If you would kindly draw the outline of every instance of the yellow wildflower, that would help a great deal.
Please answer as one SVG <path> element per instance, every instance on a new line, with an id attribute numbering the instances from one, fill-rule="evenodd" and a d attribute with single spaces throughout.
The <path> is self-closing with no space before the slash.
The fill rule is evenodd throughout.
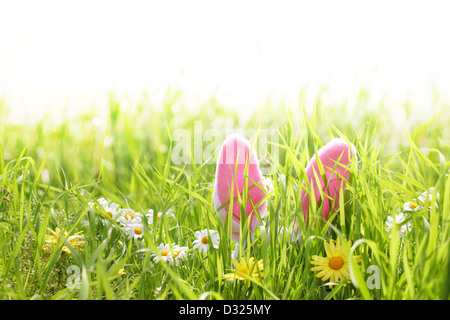
<path id="1" fill-rule="evenodd" d="M 81 232 L 79 232 L 69 237 L 67 230 L 62 229 L 58 227 L 54 230 L 48 229 L 50 233 L 45 235 L 44 240 L 45 243 L 42 249 L 46 252 L 50 252 L 52 247 L 57 244 L 60 240 L 64 239 L 75 249 L 81 250 L 84 245 L 84 241 Z M 70 250 L 65 243 L 62 249 L 65 253 L 70 253 Z"/>
<path id="2" fill-rule="evenodd" d="M 232 262 L 236 269 L 233 272 L 223 275 L 223 279 L 230 280 L 236 279 L 239 280 L 244 280 L 250 277 L 259 282 L 260 277 L 264 277 L 263 268 L 264 270 L 263 258 L 256 263 L 255 264 L 255 260 L 252 256 L 247 263 L 245 259 L 242 257 L 239 263 L 236 259 L 232 259 Z"/>
<path id="3" fill-rule="evenodd" d="M 325 281 L 329 280 L 333 282 L 341 281 L 345 279 L 349 276 L 349 262 L 347 257 L 340 242 L 340 240 L 338 237 L 336 245 L 334 243 L 332 239 L 328 244 L 325 240 L 325 250 L 328 257 L 321 257 L 316 255 L 312 256 L 311 264 L 316 265 L 310 271 L 319 271 L 319 273 L 315 276 Z M 362 261 L 361 256 L 352 256 L 358 262 Z M 351 246 L 351 242 L 349 241 L 349 245 Z"/>

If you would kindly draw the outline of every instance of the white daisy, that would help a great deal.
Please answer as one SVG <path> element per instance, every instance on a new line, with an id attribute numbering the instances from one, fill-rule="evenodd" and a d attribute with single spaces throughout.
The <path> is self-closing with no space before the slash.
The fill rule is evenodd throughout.
<path id="1" fill-rule="evenodd" d="M 158 253 L 156 253 L 152 254 L 153 260 L 156 264 L 157 263 L 160 261 L 168 262 L 169 259 L 172 259 L 171 250 L 172 250 L 171 245 L 162 243 L 157 247 Z"/>
<path id="2" fill-rule="evenodd" d="M 146 213 L 147 219 L 149 225 L 152 225 L 154 220 L 154 210 L 149 208 L 148 213 Z M 162 212 L 158 212 L 156 217 L 158 221 L 159 219 L 160 221 L 161 215 L 162 217 Z"/>
<path id="3" fill-rule="evenodd" d="M 183 246 L 181 247 L 177 245 L 175 245 L 172 252 L 173 260 L 176 266 L 178 264 L 180 260 L 184 260 L 187 256 L 187 250 L 190 249 L 186 246 Z M 171 265 L 171 261 L 169 261 L 169 265 Z"/>
<path id="4" fill-rule="evenodd" d="M 417 211 L 421 209 L 422 207 L 417 204 L 418 203 L 412 202 L 405 202 L 403 206 L 403 210 L 408 211 Z"/>
<path id="5" fill-rule="evenodd" d="M 268 194 L 272 193 L 274 190 L 273 184 L 272 180 L 268 177 L 266 177 L 262 180 L 261 184 L 264 188 L 265 193 Z"/>
<path id="6" fill-rule="evenodd" d="M 89 206 L 95 209 L 96 208 L 98 208 L 98 205 L 102 206 L 102 207 L 107 204 L 108 204 L 108 201 L 104 198 L 100 198 L 95 201 L 93 201 L 89 202 Z"/>
<path id="7" fill-rule="evenodd" d="M 119 213 L 119 205 L 113 202 L 110 204 L 106 204 L 106 203 L 103 205 L 102 206 L 108 216 L 114 220 L 118 217 Z"/>
<path id="8" fill-rule="evenodd" d="M 99 205 L 110 218 L 115 219 L 118 217 L 119 213 L 119 205 L 113 202 L 109 203 L 105 198 L 101 198 L 97 200 L 97 203 L 93 202 L 88 203 L 90 206 L 95 209 L 95 208 L 100 210 Z"/>
<path id="9" fill-rule="evenodd" d="M 395 224 L 399 226 L 399 235 L 404 238 L 405 236 L 405 232 L 411 230 L 411 223 L 407 222 L 409 223 L 402 224 L 403 220 L 404 222 L 408 216 L 405 216 L 402 211 L 399 213 L 394 215 L 394 217 L 390 216 L 388 216 L 386 223 L 387 226 L 385 230 L 387 232 L 389 232 Z M 388 236 L 391 237 L 391 234 Z"/>
<path id="10" fill-rule="evenodd" d="M 177 220 L 175 216 L 172 212 L 168 211 L 164 213 L 160 212 L 157 213 L 156 218 L 157 219 L 156 223 L 158 223 L 162 218 L 166 219 L 167 223 L 171 226 L 178 226 L 178 224 Z M 149 224 L 153 224 L 154 220 L 153 215 L 154 215 L 154 211 L 151 209 L 149 209 L 147 214 L 146 214 L 148 221 Z"/>
<path id="11" fill-rule="evenodd" d="M 430 207 L 432 203 L 434 188 L 432 187 L 428 190 L 426 191 L 421 194 L 418 198 L 419 201 L 425 206 L 426 206 Z M 438 192 L 436 192 L 436 204 L 435 202 L 436 208 L 438 208 L 437 199 L 438 201 L 440 196 Z"/>
<path id="12" fill-rule="evenodd" d="M 122 225 L 126 226 L 130 224 L 134 224 L 143 222 L 142 221 L 141 215 L 140 213 L 128 208 L 126 209 L 120 209 L 119 212 L 119 222 L 123 224 Z"/>
<path id="13" fill-rule="evenodd" d="M 134 240 L 136 240 L 143 237 L 144 231 L 144 225 L 141 223 L 130 223 L 123 227 L 122 226 L 122 230 L 124 230 L 128 237 L 128 238 L 132 238 L 133 236 Z"/>
<path id="14" fill-rule="evenodd" d="M 198 249 L 199 252 L 207 253 L 211 244 L 216 250 L 218 248 L 220 237 L 218 231 L 205 229 L 201 231 L 196 231 L 194 235 L 196 239 L 193 242 L 193 247 L 194 249 Z"/>
<path id="15" fill-rule="evenodd" d="M 96 201 L 91 201 L 90 203 L 89 201 L 89 206 L 90 206 L 94 208 L 98 207 L 96 206 L 98 205 L 94 202 Z M 101 203 L 106 202 L 108 202 L 104 199 L 106 198 L 99 198 L 101 199 L 97 199 L 97 202 L 101 204 Z"/>
<path id="16" fill-rule="evenodd" d="M 162 243 L 157 247 L 158 253 L 152 254 L 154 263 L 157 263 L 162 260 L 163 261 L 167 262 L 170 266 L 177 265 L 178 265 L 179 261 L 185 259 L 187 256 L 186 252 L 188 249 L 188 247 L 181 247 L 175 244 L 169 245 L 171 244 L 164 244 Z"/>

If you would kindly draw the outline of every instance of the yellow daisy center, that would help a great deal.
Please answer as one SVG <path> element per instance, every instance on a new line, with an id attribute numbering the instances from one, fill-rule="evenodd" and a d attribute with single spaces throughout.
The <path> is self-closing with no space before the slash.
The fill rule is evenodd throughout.
<path id="1" fill-rule="evenodd" d="M 415 209 L 419 206 L 415 203 L 410 203 L 409 206 L 410 209 Z"/>
<path id="2" fill-rule="evenodd" d="M 207 236 L 206 236 L 202 238 L 201 241 L 203 244 L 208 244 L 209 239 L 208 238 Z"/>
<path id="3" fill-rule="evenodd" d="M 106 212 L 112 219 L 113 215 L 112 212 L 108 211 Z"/>
<path id="4" fill-rule="evenodd" d="M 126 219 L 130 219 L 130 220 L 134 219 L 134 215 L 131 213 L 127 213 L 125 216 Z"/>
<path id="5" fill-rule="evenodd" d="M 135 228 L 134 231 L 135 234 L 140 235 L 142 234 L 142 229 L 140 228 Z"/>
<path id="6" fill-rule="evenodd" d="M 338 256 L 337 256 L 330 258 L 329 263 L 329 267 L 334 270 L 338 270 L 343 266 L 344 262 L 342 258 Z"/>
<path id="7" fill-rule="evenodd" d="M 180 251 L 176 250 L 173 252 L 173 254 L 175 258 L 179 255 Z"/>
<path id="8" fill-rule="evenodd" d="M 165 250 L 161 252 L 162 257 L 163 256 L 167 256 L 169 253 L 169 251 Z"/>

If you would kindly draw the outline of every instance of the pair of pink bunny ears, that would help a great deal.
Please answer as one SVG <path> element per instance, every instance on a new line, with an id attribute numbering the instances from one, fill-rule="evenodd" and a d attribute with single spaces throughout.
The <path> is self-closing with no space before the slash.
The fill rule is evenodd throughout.
<path id="1" fill-rule="evenodd" d="M 259 221 L 265 216 L 267 208 L 267 191 L 262 183 L 264 178 L 255 152 L 251 150 L 250 143 L 241 136 L 234 134 L 227 137 L 220 150 L 216 170 L 214 190 L 214 206 L 225 226 L 228 213 L 232 213 L 232 240 L 239 243 L 241 208 L 238 198 L 243 198 L 242 193 L 247 189 L 245 211 L 245 216 L 250 219 L 249 224 L 249 230 L 253 233 L 260 223 Z M 321 170 L 315 154 L 312 158 L 306 168 L 306 172 L 309 183 L 309 190 L 314 191 L 314 198 L 317 203 L 323 203 L 322 210 L 323 217 L 327 221 L 329 214 L 338 208 L 340 190 L 344 189 L 350 173 L 349 168 L 352 157 L 357 155 L 353 144 L 347 144 L 343 139 L 335 138 L 316 152 L 321 162 Z M 301 205 L 306 224 L 308 224 L 311 191 L 307 192 L 302 188 L 300 196 Z"/>

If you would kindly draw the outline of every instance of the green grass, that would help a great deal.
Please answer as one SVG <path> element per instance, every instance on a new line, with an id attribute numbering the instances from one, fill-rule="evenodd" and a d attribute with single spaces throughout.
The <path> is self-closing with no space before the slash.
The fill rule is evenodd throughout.
<path id="1" fill-rule="evenodd" d="M 213 99 L 192 115 L 184 109 L 182 92 L 169 90 L 162 105 L 155 105 L 147 98 L 130 110 L 123 110 L 120 99 L 111 97 L 107 127 L 94 126 L 91 120 L 96 114 L 94 110 L 75 119 L 54 123 L 44 119 L 32 125 L 14 125 L 1 118 L 0 145 L 0 184 L 2 191 L 0 206 L 0 299 L 333 299 L 448 299 L 450 292 L 450 181 L 448 177 L 450 150 L 448 131 L 450 107 L 437 108 L 405 132 L 394 131 L 395 123 L 389 116 L 389 109 L 381 104 L 377 110 L 365 110 L 364 94 L 357 100 L 360 106 L 350 113 L 345 105 L 325 105 L 319 95 L 312 112 L 302 105 L 286 106 L 269 101 L 246 122 Z M 178 128 L 189 130 L 193 145 L 195 138 L 195 121 L 201 121 L 204 131 L 213 128 L 225 133 L 225 119 L 237 129 L 276 129 L 279 157 L 271 158 L 273 165 L 271 175 L 276 190 L 268 200 L 268 215 L 264 219 L 270 229 L 270 242 L 258 234 L 240 252 L 241 256 L 264 260 L 263 281 L 224 281 L 221 276 L 232 268 L 231 255 L 234 245 L 214 209 L 213 196 L 215 164 L 206 161 L 196 164 L 174 164 L 171 157 L 175 142 L 170 138 Z M 342 194 L 341 206 L 327 225 L 304 226 L 299 197 L 307 163 L 316 150 L 332 138 L 343 136 L 356 146 L 358 153 L 357 169 L 353 167 L 348 187 Z M 335 239 L 339 236 L 351 241 L 355 255 L 362 256 L 362 263 L 352 265 L 352 278 L 331 287 L 314 275 L 311 262 L 313 255 L 325 256 L 323 239 Z M 131 239 L 101 210 L 91 208 L 89 203 L 102 197 L 136 211 L 172 212 L 176 220 L 163 219 L 146 231 L 143 242 Z M 439 194 L 428 207 L 411 213 L 406 222 L 411 223 L 411 230 L 402 238 L 385 232 L 387 217 L 401 211 L 405 202 L 412 200 L 432 186 Z M 188 257 L 177 266 L 153 262 L 152 254 L 161 242 L 189 246 Z M 221 236 L 219 248 L 202 255 L 192 248 L 194 232 L 206 228 L 218 230 Z M 58 227 L 63 228 L 71 235 L 82 232 L 85 243 L 82 249 L 73 248 L 61 239 L 50 251 L 43 250 L 46 234 Z M 302 230 L 300 243 L 282 237 L 275 231 L 282 227 L 289 228 L 297 216 Z M 370 286 L 374 268 L 379 271 L 380 289 Z M 78 275 L 80 284 L 75 287 L 66 286 Z M 278 182 L 281 175 L 285 176 L 285 183 Z M 66 244 L 70 252 L 61 251 Z M 318 207 L 311 217 L 317 217 Z"/>

